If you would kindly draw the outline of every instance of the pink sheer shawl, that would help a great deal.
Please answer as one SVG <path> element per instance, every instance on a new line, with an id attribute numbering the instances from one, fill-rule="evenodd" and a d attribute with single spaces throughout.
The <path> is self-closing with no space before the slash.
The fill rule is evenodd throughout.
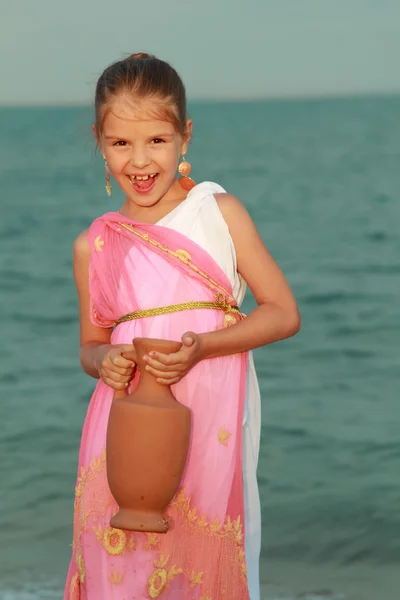
<path id="1" fill-rule="evenodd" d="M 173 525 L 166 535 L 127 532 L 110 528 L 108 521 L 117 508 L 107 485 L 105 469 L 105 437 L 108 415 L 113 393 L 102 381 L 98 383 L 90 404 L 82 435 L 75 505 L 73 554 L 64 598 L 98 600 L 160 598 L 164 600 L 248 600 L 244 543 L 244 516 L 242 470 L 242 430 L 247 364 L 247 354 L 241 354 L 201 361 L 172 390 L 177 399 L 192 410 L 193 429 L 188 461 L 181 487 L 168 509 L 168 517 Z M 90 277 L 91 319 L 98 326 L 111 328 L 119 317 L 137 310 L 199 300 L 214 301 L 217 295 L 227 303 L 234 303 L 231 286 L 225 274 L 208 253 L 185 236 L 165 227 L 136 223 L 116 213 L 109 213 L 93 222 L 89 232 L 91 251 Z M 198 333 L 219 329 L 232 323 L 232 316 L 221 310 L 197 309 L 124 322 L 114 328 L 112 343 L 130 343 L 134 337 L 141 336 L 180 340 L 183 333 L 189 330 Z M 131 384 L 137 386 L 137 375 Z"/>

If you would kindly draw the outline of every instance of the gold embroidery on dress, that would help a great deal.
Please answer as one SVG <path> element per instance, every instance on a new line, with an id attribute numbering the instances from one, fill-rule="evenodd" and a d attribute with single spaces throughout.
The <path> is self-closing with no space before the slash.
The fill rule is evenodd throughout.
<path id="1" fill-rule="evenodd" d="M 225 288 L 216 282 L 206 273 L 202 271 L 186 257 L 191 255 L 185 251 L 180 249 L 176 251 L 170 250 L 168 247 L 164 246 L 155 240 L 151 239 L 147 233 L 141 233 L 131 226 L 120 221 L 118 224 L 138 237 L 148 242 L 152 245 L 177 258 L 183 262 L 202 277 L 207 280 L 211 287 L 223 291 L 228 303 L 232 303 L 236 300 L 229 294 Z"/>
<path id="2" fill-rule="evenodd" d="M 70 584 L 70 588 L 69 592 L 70 596 L 70 600 L 74 600 L 79 597 L 79 576 L 77 572 L 72 578 Z"/>
<path id="3" fill-rule="evenodd" d="M 79 596 L 79 585 L 85 582 L 85 568 L 81 545 L 81 536 L 88 528 L 88 518 L 92 519 L 91 527 L 102 546 L 111 556 L 119 556 L 135 548 L 135 540 L 133 534 L 104 525 L 104 517 L 108 511 L 116 509 L 115 501 L 109 492 L 106 480 L 106 455 L 104 449 L 100 456 L 94 458 L 87 468 L 81 468 L 76 487 L 75 506 L 75 527 L 73 544 L 77 571 L 70 583 L 70 600 L 77 600 Z M 237 564 L 238 574 L 245 585 L 246 579 L 246 567 L 243 530 L 240 516 L 233 520 L 228 515 L 221 523 L 217 516 L 212 522 L 204 514 L 200 515 L 190 498 L 182 488 L 170 505 L 171 511 L 175 511 L 183 527 L 188 528 L 195 534 L 211 538 L 226 539 L 227 544 L 233 543 L 232 569 Z M 143 540 L 143 548 L 160 556 L 154 562 L 154 570 L 148 579 L 148 594 L 152 600 L 157 598 L 175 577 L 181 575 L 191 587 L 198 585 L 204 600 L 212 600 L 207 593 L 205 578 L 205 571 L 186 571 L 178 564 L 169 564 L 170 557 L 159 552 L 157 548 L 161 542 L 159 535 L 149 532 Z M 120 583 L 121 573 L 114 569 L 115 565 L 110 565 L 114 570 L 108 573 L 110 581 L 116 584 Z M 230 433 L 223 427 L 224 434 Z"/>
<path id="4" fill-rule="evenodd" d="M 122 582 L 124 575 L 123 573 L 119 573 L 115 567 L 110 571 L 109 576 L 110 582 L 113 584 L 118 584 Z"/>
<path id="5" fill-rule="evenodd" d="M 185 250 L 181 249 L 177 249 L 179 250 L 176 250 L 176 254 L 180 259 L 181 260 L 186 263 L 189 261 L 193 260 L 192 259 L 191 255 Z"/>
<path id="6" fill-rule="evenodd" d="M 193 572 L 190 575 L 190 588 L 194 588 L 197 585 L 201 585 L 203 582 L 204 573 L 202 572 L 197 573 Z"/>
<path id="7" fill-rule="evenodd" d="M 78 572 L 79 578 L 80 583 L 83 584 L 85 580 L 85 569 L 83 557 L 81 551 L 80 544 L 76 553 L 76 564 Z"/>
<path id="8" fill-rule="evenodd" d="M 115 501 L 109 492 L 109 501 L 104 503 L 104 498 L 100 495 L 92 495 L 89 506 L 85 508 L 82 515 L 81 506 L 84 488 L 90 483 L 98 477 L 101 473 L 105 474 L 106 464 L 106 452 L 104 448 L 99 456 L 94 458 L 87 468 L 82 467 L 78 479 L 75 491 L 75 510 L 76 514 L 79 514 L 81 528 L 85 530 L 87 526 L 87 521 L 90 515 L 95 514 L 104 514 L 110 506 L 115 505 Z"/>
<path id="9" fill-rule="evenodd" d="M 228 440 L 232 433 L 227 430 L 226 430 L 225 426 L 221 426 L 223 427 L 219 430 L 218 437 L 218 439 L 221 444 L 225 446 L 228 446 Z"/>
<path id="10" fill-rule="evenodd" d="M 231 314 L 227 314 L 226 312 L 224 319 L 224 328 L 230 327 L 238 322 L 236 318 Z"/>
<path id="11" fill-rule="evenodd" d="M 102 546 L 111 556 L 119 556 L 135 548 L 135 540 L 133 534 L 104 525 L 104 516 L 109 509 L 116 509 L 115 500 L 110 496 L 104 496 L 104 493 L 93 494 L 93 484 L 96 490 L 103 491 L 102 485 L 106 486 L 106 455 L 104 450 L 99 456 L 94 458 L 87 468 L 82 467 L 77 481 L 75 503 L 76 521 L 73 546 L 75 550 L 75 557 L 77 572 L 71 580 L 70 589 L 70 600 L 77 600 L 79 596 L 79 585 L 85 582 L 85 568 L 81 545 L 81 536 L 88 528 L 88 518 L 92 518 L 91 527 Z M 208 537 L 231 540 L 234 545 L 232 558 L 238 569 L 242 581 L 246 583 L 246 567 L 243 530 L 240 516 L 233 520 L 228 515 L 222 523 L 216 516 L 211 522 L 204 514 L 200 515 L 197 510 L 191 503 L 191 499 L 182 488 L 171 504 L 171 510 L 177 512 L 177 517 L 184 527 L 188 527 L 196 534 Z M 205 571 L 186 571 L 178 564 L 169 564 L 170 557 L 159 552 L 157 548 L 161 542 L 160 537 L 154 533 L 147 533 L 143 540 L 143 549 L 158 554 L 158 560 L 154 560 L 154 570 L 148 579 L 148 593 L 151 600 L 156 599 L 176 576 L 182 575 L 190 587 L 198 585 L 205 600 L 213 600 L 207 595 L 208 589 L 202 589 L 205 584 Z M 114 570 L 108 573 L 111 583 L 120 584 L 121 573 Z M 224 433 L 230 433 L 223 427 Z"/>
<path id="12" fill-rule="evenodd" d="M 183 569 L 177 568 L 175 564 L 169 569 L 167 570 L 166 566 L 170 557 L 165 557 L 161 554 L 159 561 L 154 561 L 154 566 L 157 567 L 148 580 L 148 591 L 150 598 L 154 599 L 158 597 L 165 588 L 167 587 L 168 581 L 172 581 L 175 576 L 183 573 Z"/>
<path id="13" fill-rule="evenodd" d="M 104 241 L 102 240 L 100 235 L 96 237 L 94 241 L 94 248 L 97 252 L 101 252 L 102 250 L 104 245 Z"/>
<path id="14" fill-rule="evenodd" d="M 240 515 L 233 521 L 229 515 L 226 518 L 224 523 L 220 523 L 217 516 L 213 522 L 208 521 L 203 514 L 200 518 L 195 507 L 191 508 L 191 498 L 186 495 L 185 489 L 182 489 L 171 503 L 184 517 L 188 526 L 200 530 L 205 534 L 221 538 L 226 537 L 230 537 L 236 543 L 238 560 L 242 575 L 245 579 L 247 570 L 246 568 L 245 553 L 243 547 L 243 530 Z"/>
<path id="15" fill-rule="evenodd" d="M 145 545 L 144 544 L 144 549 L 147 550 L 158 545 L 159 545 L 160 541 L 159 535 L 158 537 L 156 533 L 147 533 L 147 541 Z"/>
<path id="16" fill-rule="evenodd" d="M 168 573 L 167 573 L 166 569 L 157 568 L 150 577 L 148 581 L 148 591 L 150 598 L 154 599 L 158 597 L 165 588 L 167 584 Z"/>
<path id="17" fill-rule="evenodd" d="M 104 514 L 110 505 L 116 504 L 110 493 L 110 499 L 105 503 L 103 495 L 91 495 L 89 506 L 81 503 L 85 501 L 84 494 L 85 487 L 99 476 L 103 471 L 105 474 L 106 464 L 105 448 L 98 457 L 95 457 L 87 468 L 81 467 L 75 490 L 75 498 L 74 509 L 76 525 L 74 525 L 74 531 L 73 548 L 75 551 L 75 561 L 80 583 L 85 583 L 85 566 L 82 552 L 81 541 L 82 532 L 87 529 L 87 522 L 90 515 L 97 514 Z"/>
<path id="18" fill-rule="evenodd" d="M 132 536 L 128 544 L 127 535 L 123 530 L 107 527 L 104 531 L 99 524 L 97 527 L 93 525 L 93 531 L 95 532 L 97 540 L 101 542 L 107 553 L 113 556 L 117 556 L 123 553 L 127 547 L 131 547 L 133 549 L 135 546 Z"/>
<path id="19" fill-rule="evenodd" d="M 221 523 L 220 525 L 218 517 L 215 517 L 214 521 L 209 525 L 210 531 L 213 533 L 218 533 L 221 528 Z"/>

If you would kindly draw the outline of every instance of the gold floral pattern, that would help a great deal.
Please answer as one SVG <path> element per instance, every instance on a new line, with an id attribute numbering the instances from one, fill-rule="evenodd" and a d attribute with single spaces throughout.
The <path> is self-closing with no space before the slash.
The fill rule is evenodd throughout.
<path id="1" fill-rule="evenodd" d="M 223 426 L 219 431 L 218 435 L 218 439 L 221 444 L 225 446 L 228 446 L 228 440 L 232 433 L 230 432 Z"/>
<path id="2" fill-rule="evenodd" d="M 144 544 L 144 549 L 147 550 L 153 547 L 159 546 L 160 540 L 159 536 L 155 533 L 147 533 L 147 541 L 145 545 Z"/>
<path id="3" fill-rule="evenodd" d="M 96 237 L 94 241 L 94 248 L 97 252 L 101 252 L 103 250 L 104 242 L 101 238 L 100 234 L 99 236 Z"/>
<path id="4" fill-rule="evenodd" d="M 127 546 L 127 537 L 126 532 L 122 530 L 109 527 L 103 530 L 100 525 L 96 527 L 93 527 L 96 537 L 102 544 L 107 553 L 113 556 L 117 556 L 123 553 Z"/>
<path id="5" fill-rule="evenodd" d="M 91 515 L 91 529 L 106 552 L 112 557 L 121 556 L 130 549 L 135 549 L 135 539 L 133 533 L 105 526 L 104 517 L 107 511 L 116 512 L 115 500 L 111 506 L 103 493 L 101 500 L 92 492 L 102 490 L 103 480 L 103 471 L 105 467 L 105 451 L 100 456 L 95 458 L 86 469 L 81 469 L 76 488 L 76 496 L 77 518 L 74 543 L 77 572 L 71 580 L 70 589 L 70 600 L 79 600 L 81 592 L 79 586 L 84 584 L 86 578 L 84 561 L 81 549 L 81 535 L 88 530 L 88 519 Z M 235 520 L 228 516 L 221 522 L 217 516 L 212 520 L 197 511 L 185 489 L 181 489 L 171 504 L 170 509 L 183 528 L 193 532 L 194 539 L 201 540 L 198 535 L 214 539 L 217 544 L 218 538 L 228 550 L 232 567 L 232 574 L 237 573 L 236 585 L 246 585 L 246 568 L 243 531 L 240 515 Z M 185 558 L 180 556 L 173 565 L 174 553 L 172 548 L 165 553 L 160 551 L 161 537 L 155 533 L 148 533 L 142 536 L 140 544 L 143 549 L 154 553 L 157 558 L 154 562 L 154 569 L 148 580 L 148 595 L 152 600 L 157 599 L 177 576 L 182 575 L 182 586 L 186 585 L 191 589 L 197 587 L 202 600 L 213 600 L 207 580 L 207 572 L 202 570 L 184 570 Z M 110 563 L 108 574 L 108 579 L 112 585 L 120 585 L 124 578 L 124 563 L 116 564 Z M 230 433 L 223 427 L 224 437 Z M 242 597 L 238 588 L 231 588 L 239 591 L 237 597 Z M 80 503 L 86 503 L 83 508 Z"/>
<path id="6" fill-rule="evenodd" d="M 109 576 L 110 582 L 115 585 L 121 583 L 123 579 L 124 576 L 123 573 L 119 573 L 116 568 L 115 568 L 110 571 Z"/>
<path id="7" fill-rule="evenodd" d="M 85 565 L 82 550 L 81 537 L 83 532 L 87 530 L 87 523 L 90 515 L 104 514 L 110 505 L 116 504 L 110 493 L 108 502 L 104 500 L 104 494 L 85 494 L 85 489 L 96 481 L 103 475 L 106 481 L 105 471 L 106 465 L 105 449 L 99 456 L 94 458 L 87 468 L 82 467 L 79 474 L 75 490 L 74 521 L 74 531 L 73 548 L 75 551 L 75 560 L 79 582 L 83 585 L 85 581 Z M 105 485 L 101 479 L 99 485 Z"/>
<path id="8" fill-rule="evenodd" d="M 187 496 L 184 488 L 182 488 L 173 501 L 172 504 L 185 519 L 188 526 L 203 532 L 203 534 L 220 538 L 229 537 L 235 542 L 238 561 L 243 578 L 246 578 L 247 571 L 244 547 L 243 548 L 244 535 L 240 515 L 234 520 L 228 515 L 223 523 L 220 523 L 218 517 L 215 517 L 214 521 L 207 520 L 205 516 L 197 513 L 196 507 L 191 507 L 191 497 Z"/>
<path id="9" fill-rule="evenodd" d="M 190 575 L 190 587 L 193 588 L 197 585 L 201 585 L 203 582 L 204 573 L 202 572 L 197 573 L 193 572 Z"/>
<path id="10" fill-rule="evenodd" d="M 159 560 L 154 561 L 155 570 L 150 577 L 148 581 L 148 591 L 150 598 L 154 599 L 158 597 L 165 588 L 167 587 L 168 581 L 172 581 L 175 576 L 183 573 L 183 570 L 175 565 L 168 569 L 166 567 L 169 560 L 168 556 L 166 557 L 161 554 Z"/>
<path id="11" fill-rule="evenodd" d="M 87 484 L 90 479 L 102 470 L 105 469 L 106 463 L 106 454 L 104 449 L 99 456 L 94 458 L 88 467 L 88 468 L 81 467 L 80 475 L 79 476 L 75 490 L 75 498 L 80 499 L 83 489 Z"/>
<path id="12" fill-rule="evenodd" d="M 116 507 L 116 503 L 109 490 L 107 482 L 106 471 L 106 452 L 104 448 L 99 456 L 95 457 L 92 461 L 85 469 L 82 465 L 75 490 L 75 505 L 74 510 L 77 521 L 77 530 L 75 533 L 73 547 L 77 546 L 79 540 L 77 533 L 86 530 L 89 517 L 92 515 L 97 518 L 101 515 L 105 515 L 107 511 L 110 507 Z M 83 493 L 89 487 L 91 492 Z"/>
<path id="13" fill-rule="evenodd" d="M 162 568 L 157 568 L 150 577 L 148 581 L 148 591 L 150 598 L 154 599 L 158 597 L 165 588 L 167 584 L 168 578 L 168 574 L 167 570 Z"/>

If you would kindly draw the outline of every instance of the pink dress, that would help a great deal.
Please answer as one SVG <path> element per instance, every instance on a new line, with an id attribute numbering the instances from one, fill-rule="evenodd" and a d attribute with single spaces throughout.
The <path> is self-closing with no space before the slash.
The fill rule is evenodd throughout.
<path id="1" fill-rule="evenodd" d="M 255 473 L 258 449 L 258 424 L 246 431 L 246 423 L 254 421 L 254 414 L 250 417 L 249 389 L 256 390 L 252 359 L 245 353 L 201 361 L 172 390 L 177 399 L 192 410 L 192 437 L 188 461 L 181 487 L 167 511 L 174 525 L 167 534 L 150 534 L 124 531 L 111 528 L 109 522 L 117 507 L 107 485 L 105 445 L 107 422 L 114 391 L 99 380 L 90 403 L 82 434 L 74 511 L 73 551 L 63 600 L 145 600 L 157 598 L 164 600 L 258 600 L 259 504 Z M 133 311 L 199 300 L 218 301 L 222 309 L 199 309 L 127 321 L 114 328 L 111 343 L 130 343 L 134 337 L 140 336 L 180 340 L 185 331 L 205 332 L 231 325 L 237 320 L 228 308 L 236 303 L 232 283 L 226 273 L 207 251 L 199 238 L 195 241 L 166 224 L 196 200 L 217 206 L 212 192 L 224 191 L 214 184 L 200 184 L 191 191 L 185 201 L 157 225 L 137 223 L 116 213 L 109 213 L 95 220 L 88 233 L 91 250 L 90 276 L 91 321 L 100 327 L 111 327 L 118 318 Z M 137 386 L 137 375 L 130 386 Z"/>

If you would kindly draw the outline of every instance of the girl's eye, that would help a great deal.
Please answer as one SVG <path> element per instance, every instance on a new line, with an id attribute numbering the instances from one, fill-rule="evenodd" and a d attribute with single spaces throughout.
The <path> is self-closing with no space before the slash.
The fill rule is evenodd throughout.
<path id="1" fill-rule="evenodd" d="M 125 146 L 126 144 L 126 142 L 121 140 L 120 140 L 116 142 L 112 145 L 117 146 Z"/>
<path id="2" fill-rule="evenodd" d="M 164 142 L 164 140 L 160 138 L 154 138 L 152 141 L 153 144 L 159 144 Z"/>

